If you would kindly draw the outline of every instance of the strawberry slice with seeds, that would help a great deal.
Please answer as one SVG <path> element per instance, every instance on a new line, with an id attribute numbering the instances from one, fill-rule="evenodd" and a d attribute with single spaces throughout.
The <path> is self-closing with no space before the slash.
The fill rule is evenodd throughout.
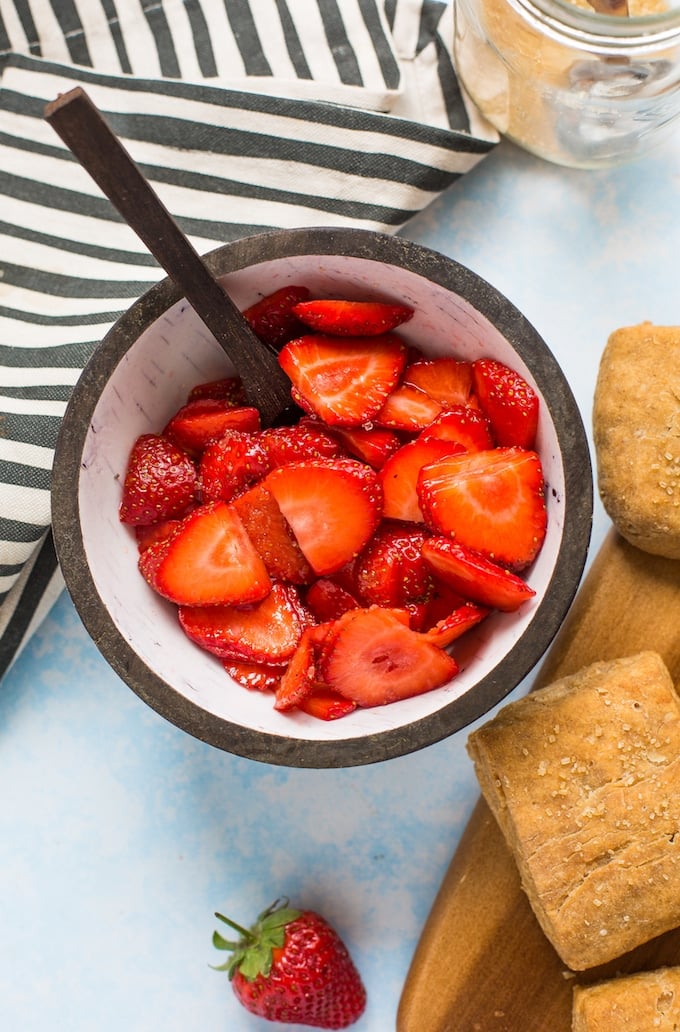
<path id="1" fill-rule="evenodd" d="M 276 696 L 274 707 L 277 711 L 285 712 L 302 705 L 317 687 L 317 664 L 320 646 L 324 643 L 328 632 L 333 624 L 323 623 L 306 627 L 303 631 L 301 637 L 276 690 Z"/>
<path id="2" fill-rule="evenodd" d="M 357 598 L 356 570 L 357 556 L 333 574 L 332 579 L 336 583 L 351 595 Z"/>
<path id="3" fill-rule="evenodd" d="M 409 364 L 404 372 L 403 382 L 418 388 L 445 407 L 471 404 L 473 389 L 472 364 L 467 361 L 449 357 L 433 359 L 421 359 Z"/>
<path id="4" fill-rule="evenodd" d="M 165 598 L 179 605 L 224 605 L 254 603 L 267 596 L 271 588 L 271 582 L 261 558 L 256 551 L 235 509 L 226 503 L 216 502 L 198 507 L 182 520 L 181 525 L 173 535 L 145 549 L 138 558 L 140 571 L 152 588 Z"/>
<path id="5" fill-rule="evenodd" d="M 411 627 L 422 632 L 430 630 L 469 600 L 464 597 L 435 575 L 433 571 L 434 586 L 430 597 L 427 602 L 416 608 L 411 610 Z"/>
<path id="6" fill-rule="evenodd" d="M 387 397 L 397 384 L 405 365 L 407 353 L 405 345 L 397 336 L 389 334 L 368 338 L 351 337 L 339 338 L 324 334 L 300 336 L 286 344 L 279 355 L 280 365 L 292 381 L 294 399 L 309 414 L 315 414 L 331 426 L 358 427 L 370 421 L 382 407 Z"/>
<path id="7" fill-rule="evenodd" d="M 303 607 L 295 586 L 274 582 L 268 595 L 260 602 L 246 606 L 179 606 L 180 625 L 189 638 L 202 648 L 224 659 L 232 659 L 255 663 L 282 664 L 290 659 L 298 645 L 304 629 L 312 619 Z"/>
<path id="8" fill-rule="evenodd" d="M 381 428 L 343 428 L 335 427 L 334 433 L 338 440 L 351 455 L 365 462 L 375 469 L 380 469 L 388 458 L 401 446 L 402 440 L 394 431 Z"/>
<path id="9" fill-rule="evenodd" d="M 494 446 L 494 441 L 488 420 L 482 412 L 470 406 L 454 406 L 437 417 L 422 433 L 423 438 L 438 438 L 444 440 L 454 441 L 460 444 L 468 451 L 488 450 Z"/>
<path id="10" fill-rule="evenodd" d="M 432 593 L 434 584 L 430 568 L 423 558 L 422 547 L 429 534 L 420 526 L 386 521 L 381 525 L 358 559 L 355 574 L 361 600 L 367 605 L 376 604 L 395 608 L 426 601 Z"/>
<path id="11" fill-rule="evenodd" d="M 360 603 L 352 593 L 332 578 L 321 577 L 309 586 L 305 598 L 306 605 L 316 619 L 320 622 L 327 622 L 335 620 L 349 610 L 360 607 Z"/>
<path id="12" fill-rule="evenodd" d="M 275 692 L 286 667 L 285 665 L 278 666 L 270 664 L 250 662 L 232 659 L 223 661 L 223 665 L 226 672 L 236 683 L 250 690 L 265 692 Z"/>
<path id="13" fill-rule="evenodd" d="M 529 565 L 538 554 L 546 533 L 546 513 L 542 467 L 537 453 L 519 448 L 497 448 L 490 450 L 449 455 L 423 468 L 418 479 L 418 496 L 426 524 L 436 533 L 450 536 L 467 548 L 482 553 L 500 565 L 518 571 Z"/>
<path id="14" fill-rule="evenodd" d="M 249 406 L 235 407 L 227 400 L 207 397 L 194 400 L 181 407 L 170 420 L 163 431 L 164 435 L 192 455 L 199 456 L 210 442 L 220 437 L 229 429 L 251 432 L 260 430 L 260 417 L 257 409 Z"/>
<path id="15" fill-rule="evenodd" d="M 138 549 L 140 553 L 150 546 L 158 543 L 173 535 L 180 526 L 182 521 L 178 518 L 171 518 L 155 524 L 144 525 L 140 524 L 135 526 L 135 533 Z"/>
<path id="16" fill-rule="evenodd" d="M 309 289 L 299 285 L 287 285 L 267 295 L 246 309 L 243 314 L 255 334 L 265 343 L 277 350 L 289 340 L 305 332 L 305 327 L 295 314 L 294 309 L 297 304 L 307 299 L 310 295 Z"/>
<path id="17" fill-rule="evenodd" d="M 199 471 L 203 502 L 222 500 L 230 501 L 261 477 L 265 475 L 269 467 L 266 451 L 258 437 L 238 430 L 226 430 L 222 436 L 207 445 L 200 459 Z"/>
<path id="18" fill-rule="evenodd" d="M 383 705 L 433 690 L 451 680 L 459 670 L 456 661 L 446 652 L 434 645 L 403 622 L 403 615 L 394 610 L 375 606 L 350 612 L 340 619 L 323 649 L 320 665 L 322 679 L 327 687 L 363 707 Z"/>
<path id="19" fill-rule="evenodd" d="M 459 606 L 425 633 L 424 637 L 431 643 L 441 648 L 446 648 L 468 631 L 477 625 L 488 616 L 492 609 L 469 602 L 466 602 Z"/>
<path id="20" fill-rule="evenodd" d="M 310 694 L 300 701 L 298 708 L 305 713 L 318 719 L 329 721 L 341 718 L 356 710 L 357 704 L 334 691 L 316 686 Z"/>
<path id="21" fill-rule="evenodd" d="M 482 605 L 507 612 L 514 611 L 525 602 L 535 596 L 535 592 L 522 578 L 483 555 L 469 549 L 447 537 L 432 537 L 424 543 L 422 551 L 424 560 L 438 577 L 463 596 Z"/>
<path id="22" fill-rule="evenodd" d="M 342 454 L 342 449 L 337 439 L 320 420 L 303 416 L 296 425 L 267 428 L 260 433 L 259 442 L 266 455 L 268 469 L 298 461 L 317 458 L 333 458 Z"/>
<path id="23" fill-rule="evenodd" d="M 502 363 L 489 359 L 478 359 L 472 365 L 474 389 L 480 405 L 490 421 L 497 444 L 502 447 L 517 446 L 529 449 L 534 448 L 538 424 L 539 402 L 537 395 L 525 380 L 518 373 Z"/>
<path id="24" fill-rule="evenodd" d="M 325 299 L 303 301 L 294 307 L 294 313 L 307 326 L 320 333 L 345 336 L 374 336 L 383 334 L 392 330 L 412 317 L 415 310 L 406 305 L 373 301 L 361 301 Z"/>
<path id="25" fill-rule="evenodd" d="M 305 557 L 317 575 L 329 575 L 339 570 L 363 549 L 379 522 L 382 508 L 382 494 L 377 474 L 358 460 L 340 458 L 311 460 L 278 467 L 270 472 L 262 483 L 274 497 Z"/>
<path id="26" fill-rule="evenodd" d="M 227 402 L 234 407 L 241 407 L 247 404 L 246 394 L 240 376 L 231 376 L 198 384 L 191 388 L 187 397 L 187 402 L 201 399 L 210 398 Z"/>
<path id="27" fill-rule="evenodd" d="M 429 439 L 418 438 L 403 445 L 386 461 L 379 471 L 379 477 L 383 492 L 383 517 L 422 524 L 423 518 L 417 492 L 418 478 L 422 467 L 444 457 L 462 450 L 462 446 L 455 443 L 435 438 Z"/>
<path id="28" fill-rule="evenodd" d="M 129 455 L 119 512 L 121 522 L 132 525 L 146 525 L 158 523 L 179 515 L 183 515 L 196 499 L 197 474 L 194 464 L 186 453 L 162 435 L 144 434 L 136 440 Z"/>
<path id="29" fill-rule="evenodd" d="M 375 423 L 381 427 L 407 433 L 417 433 L 432 423 L 442 411 L 442 406 L 423 391 L 416 387 L 402 384 L 390 393 L 382 407 L 375 417 Z"/>
<path id="30" fill-rule="evenodd" d="M 313 579 L 314 575 L 276 501 L 273 496 L 262 483 L 258 483 L 235 499 L 232 504 L 239 515 L 248 534 L 256 550 L 261 557 L 271 578 L 287 581 L 297 585 L 309 584 Z"/>

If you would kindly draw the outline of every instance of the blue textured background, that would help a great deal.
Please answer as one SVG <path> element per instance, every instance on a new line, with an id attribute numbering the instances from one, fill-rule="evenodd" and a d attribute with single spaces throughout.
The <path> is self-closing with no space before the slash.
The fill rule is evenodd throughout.
<path id="1" fill-rule="evenodd" d="M 194 1028 L 250 1032 L 269 1026 L 240 1009 L 224 976 L 209 970 L 220 958 L 210 946 L 216 908 L 245 923 L 278 895 L 323 911 L 345 937 L 368 987 L 369 1005 L 355 1032 L 385 1032 L 394 1026 L 398 1000 L 418 936 L 478 792 L 465 750 L 465 732 L 416 754 L 370 767 L 328 771 L 276 769 L 221 753 L 177 730 L 151 711 L 110 671 L 93 646 L 64 595 L 0 687 L 0 1027 L 5 1032 L 32 1032 L 44 1029 L 109 1032 L 193 1032 Z M 576 172 L 549 166 L 505 143 L 408 226 L 405 235 L 466 263 L 509 297 L 545 336 L 572 384 L 588 428 L 599 355 L 611 329 L 642 320 L 680 325 L 680 136 L 662 151 L 628 168 L 604 172 Z M 592 552 L 609 524 L 597 505 Z"/>

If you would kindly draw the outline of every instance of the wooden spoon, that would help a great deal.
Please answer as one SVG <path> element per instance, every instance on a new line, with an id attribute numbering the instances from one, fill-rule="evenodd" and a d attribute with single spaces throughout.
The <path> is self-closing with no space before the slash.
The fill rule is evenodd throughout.
<path id="1" fill-rule="evenodd" d="M 572 987 L 620 972 L 631 972 L 680 963 L 680 929 L 669 932 L 606 966 L 574 975 L 568 972 L 543 933 L 520 886 L 516 864 L 486 803 L 479 799 L 443 881 L 415 952 L 402 994 L 397 1022 L 399 1032 L 571 1032 Z M 680 682 L 680 561 L 647 554 L 629 544 L 613 528 L 601 547 L 540 672 L 535 687 L 542 687 L 591 663 L 653 649 L 662 656 L 675 682 Z"/>
<path id="2" fill-rule="evenodd" d="M 249 402 L 260 410 L 263 426 L 277 422 L 291 405 L 290 381 L 280 367 L 276 354 L 254 334 L 246 320 L 190 243 L 84 90 L 78 86 L 47 105 L 44 116 L 161 266 L 179 288 L 229 357 L 242 380 Z"/>

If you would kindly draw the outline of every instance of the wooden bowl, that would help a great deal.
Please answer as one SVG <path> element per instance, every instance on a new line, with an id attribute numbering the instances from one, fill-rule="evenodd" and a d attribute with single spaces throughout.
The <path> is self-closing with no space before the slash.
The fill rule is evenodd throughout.
<path id="1" fill-rule="evenodd" d="M 589 544 L 592 514 L 592 476 L 587 439 L 571 389 L 546 343 L 513 304 L 479 276 L 447 257 L 403 239 L 361 230 L 304 229 L 269 232 L 224 245 L 206 257 L 209 265 L 241 309 L 286 283 L 304 284 L 319 296 L 393 299 L 414 306 L 415 316 L 400 328 L 401 335 L 431 356 L 494 357 L 517 369 L 540 395 L 541 413 L 537 444 L 545 473 L 548 529 L 543 549 L 526 577 L 537 595 L 513 614 L 494 614 L 469 634 L 458 676 L 430 693 L 381 707 L 359 710 L 336 721 L 322 721 L 298 712 L 282 714 L 274 710 L 272 696 L 238 687 L 225 673 L 219 661 L 190 642 L 179 629 L 175 608 L 153 593 L 138 572 L 135 535 L 118 520 L 121 485 L 131 445 L 140 434 L 160 430 L 194 384 L 230 373 L 224 354 L 171 282 L 164 279 L 136 302 L 109 331 L 79 379 L 67 408 L 56 451 L 52 495 L 54 538 L 67 587 L 85 627 L 112 668 L 153 709 L 191 735 L 221 749 L 262 762 L 297 767 L 343 767 L 381 761 L 418 750 L 460 730 L 492 708 L 530 672 L 554 638 L 579 583 Z"/>

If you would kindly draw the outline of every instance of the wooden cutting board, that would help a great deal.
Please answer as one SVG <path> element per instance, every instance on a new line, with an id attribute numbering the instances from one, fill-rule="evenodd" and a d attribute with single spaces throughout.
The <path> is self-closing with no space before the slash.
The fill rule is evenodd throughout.
<path id="1" fill-rule="evenodd" d="M 664 935 L 611 964 L 576 976 L 568 972 L 543 934 L 520 887 L 516 866 L 490 810 L 480 797 L 438 893 L 416 949 L 401 997 L 397 1020 L 397 1032 L 570 1032 L 573 982 L 587 983 L 610 974 L 680 963 L 680 929 Z M 539 673 L 534 687 L 541 687 L 588 664 L 651 649 L 661 654 L 676 684 L 680 684 L 680 560 L 669 560 L 642 553 L 611 530 L 588 572 L 573 605 Z"/>

